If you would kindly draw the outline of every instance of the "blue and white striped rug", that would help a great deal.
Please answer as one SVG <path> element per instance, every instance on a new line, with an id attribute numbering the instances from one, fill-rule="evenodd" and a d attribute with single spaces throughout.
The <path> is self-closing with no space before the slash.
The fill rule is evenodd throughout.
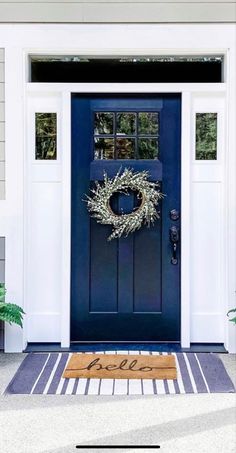
<path id="1" fill-rule="evenodd" d="M 234 386 L 226 371 L 222 362 L 216 354 L 210 353 L 168 353 L 174 355 L 176 359 L 177 371 L 177 380 L 129 379 L 66 379 L 62 378 L 63 372 L 72 353 L 31 353 L 26 356 L 4 393 L 7 394 L 33 394 L 88 395 L 149 395 L 172 394 L 205 393 L 222 393 L 235 392 Z M 143 351 L 116 351 L 116 354 L 150 354 L 157 355 L 166 353 Z M 114 354 L 114 351 L 107 351 L 103 354 Z M 99 354 L 103 353 L 99 350 Z"/>

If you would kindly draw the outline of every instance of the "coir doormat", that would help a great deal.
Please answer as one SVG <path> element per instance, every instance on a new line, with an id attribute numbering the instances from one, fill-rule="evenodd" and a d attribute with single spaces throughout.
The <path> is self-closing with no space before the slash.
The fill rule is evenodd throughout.
<path id="1" fill-rule="evenodd" d="M 165 353 L 142 351 L 130 351 L 130 355 L 139 355 L 162 356 L 169 355 L 174 356 L 177 370 L 177 379 L 137 379 L 63 378 L 63 374 L 72 356 L 72 353 L 31 353 L 26 356 L 6 390 L 4 394 L 33 394 L 106 395 L 151 395 L 205 393 L 224 393 L 235 392 L 234 386 L 226 371 L 222 362 L 216 354 L 210 353 Z M 117 351 L 116 355 L 124 355 L 129 354 L 129 351 Z M 107 350 L 104 354 L 114 354 L 114 351 L 109 352 Z M 92 356 L 95 360 L 97 356 L 95 352 Z M 78 355 L 88 355 L 84 353 L 78 353 Z M 102 355 L 101 350 L 98 355 Z"/>
<path id="2" fill-rule="evenodd" d="M 93 354 L 80 354 L 74 353 L 70 359 L 63 374 L 63 378 L 80 378 L 121 379 L 177 379 L 177 374 L 174 355 L 136 355 L 96 354 L 95 358 Z"/>

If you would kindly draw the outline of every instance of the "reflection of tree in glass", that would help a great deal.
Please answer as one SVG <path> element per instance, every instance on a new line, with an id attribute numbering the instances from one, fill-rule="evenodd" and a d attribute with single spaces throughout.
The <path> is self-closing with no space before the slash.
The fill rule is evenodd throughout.
<path id="1" fill-rule="evenodd" d="M 120 159 L 134 159 L 135 147 L 134 139 L 127 139 L 125 138 L 123 139 L 120 138 L 116 140 L 117 158 Z"/>
<path id="2" fill-rule="evenodd" d="M 138 130 L 139 134 L 153 134 L 153 135 L 158 133 L 158 113 L 146 112 L 139 112 L 138 117 Z"/>
<path id="3" fill-rule="evenodd" d="M 196 116 L 196 160 L 215 160 L 217 153 L 217 113 L 197 113 Z"/>
<path id="4" fill-rule="evenodd" d="M 158 142 L 159 120 L 159 112 L 96 112 L 94 118 L 95 159 L 132 159 L 136 158 L 147 159 L 158 159 Z M 110 137 L 105 138 L 106 133 L 110 135 Z M 114 140 L 115 142 L 116 152 L 114 152 Z M 139 135 L 134 140 L 133 135 Z M 138 122 L 138 130 L 135 129 Z"/>
<path id="5" fill-rule="evenodd" d="M 104 112 L 105 113 L 100 112 L 95 114 L 95 122 L 94 131 L 96 135 L 99 134 L 112 134 L 113 132 L 113 113 L 108 112 L 110 113 Z"/>
<path id="6" fill-rule="evenodd" d="M 131 135 L 135 133 L 135 113 L 118 113 L 117 116 L 117 134 L 122 134 Z"/>
<path id="7" fill-rule="evenodd" d="M 151 139 L 141 138 L 143 139 L 139 139 L 138 151 L 140 160 L 141 159 L 157 159 L 158 157 L 158 146 L 157 139 Z"/>
<path id="8" fill-rule="evenodd" d="M 114 157 L 114 139 L 96 138 L 95 139 L 95 153 L 94 158 L 97 159 L 113 159 Z"/>
<path id="9" fill-rule="evenodd" d="M 35 116 L 36 138 L 36 156 L 35 156 L 37 160 L 52 160 L 56 159 L 56 113 L 36 113 Z"/>

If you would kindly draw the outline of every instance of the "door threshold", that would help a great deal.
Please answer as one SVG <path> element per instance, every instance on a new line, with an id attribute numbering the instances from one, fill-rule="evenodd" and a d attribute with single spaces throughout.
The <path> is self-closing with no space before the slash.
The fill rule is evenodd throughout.
<path id="1" fill-rule="evenodd" d="M 141 350 L 145 351 L 168 352 L 206 352 L 223 353 L 227 353 L 227 351 L 222 343 L 192 343 L 189 348 L 182 348 L 179 343 L 124 343 L 126 344 L 118 343 L 71 343 L 70 348 L 62 348 L 60 343 L 28 343 L 28 344 L 24 351 L 25 353 L 34 352 L 83 352 L 114 351 L 118 350 L 127 351 L 125 350 L 134 351 Z"/>

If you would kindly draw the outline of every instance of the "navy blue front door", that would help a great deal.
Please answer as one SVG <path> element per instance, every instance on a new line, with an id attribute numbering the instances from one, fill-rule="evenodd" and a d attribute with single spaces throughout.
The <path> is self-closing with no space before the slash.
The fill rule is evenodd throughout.
<path id="1" fill-rule="evenodd" d="M 71 341 L 144 342 L 165 341 L 180 341 L 180 244 L 176 239 L 175 231 L 171 236 L 171 227 L 176 227 L 178 234 L 180 226 L 180 132 L 181 100 L 179 95 L 103 95 L 87 96 L 72 95 L 72 218 L 71 241 Z M 144 227 L 127 237 L 108 242 L 107 238 L 111 232 L 111 227 L 99 224 L 89 216 L 84 198 L 95 181 L 103 181 L 104 169 L 109 177 L 113 177 L 119 168 L 132 168 L 136 171 L 149 170 L 150 180 L 161 182 L 161 189 L 165 196 L 161 202 L 160 211 L 161 218 L 149 229 Z M 130 212 L 138 201 L 133 193 L 129 195 L 118 195 L 112 199 L 112 208 L 118 212 Z"/>

